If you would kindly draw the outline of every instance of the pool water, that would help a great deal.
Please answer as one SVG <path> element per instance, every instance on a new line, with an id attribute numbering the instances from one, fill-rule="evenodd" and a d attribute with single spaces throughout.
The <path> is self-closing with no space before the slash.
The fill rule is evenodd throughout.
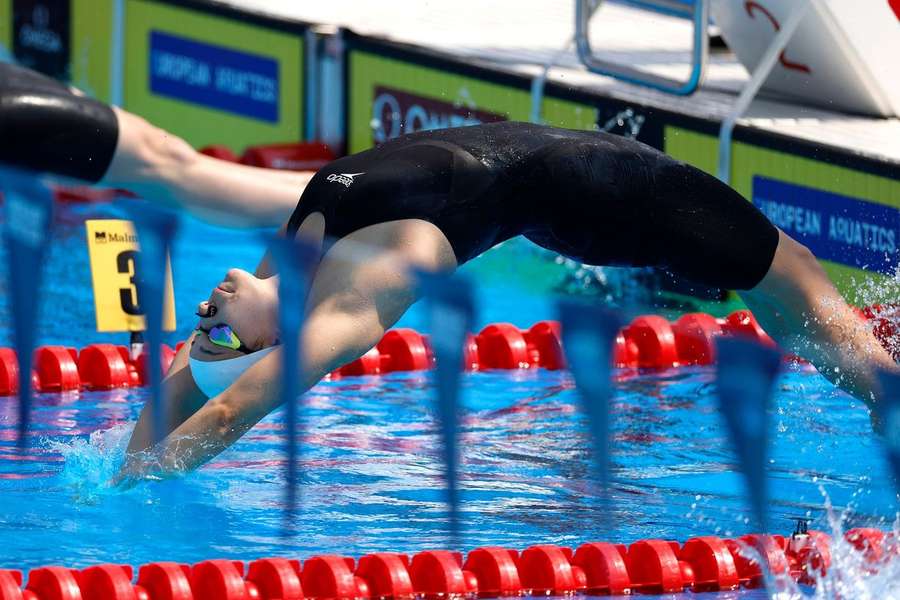
<path id="1" fill-rule="evenodd" d="M 284 529 L 284 419 L 281 411 L 269 416 L 234 446 L 199 471 L 177 480 L 144 483 L 126 492 L 108 488 L 146 393 L 143 389 L 38 396 L 34 411 L 31 445 L 23 454 L 15 447 L 16 401 L 0 397 L 0 567 L 26 569 L 49 564 L 81 566 L 102 562 L 139 564 L 159 560 L 194 562 L 215 556 L 250 560 L 263 556 L 305 557 L 317 553 L 361 554 L 374 551 L 412 551 L 448 547 L 448 529 L 432 387 L 428 373 L 401 373 L 380 377 L 349 378 L 320 384 L 305 396 L 303 414 L 307 426 L 300 465 L 302 513 L 292 529 Z M 462 549 L 494 544 L 522 548 L 539 542 L 575 546 L 586 541 L 630 542 L 643 538 L 685 539 L 698 535 L 738 536 L 752 531 L 742 484 L 716 406 L 713 370 L 696 367 L 660 373 L 617 374 L 613 410 L 613 485 L 608 504 L 601 506 L 591 480 L 590 444 L 571 377 L 565 372 L 535 371 L 474 373 L 463 376 L 462 487 Z M 791 533 L 794 517 L 810 517 L 812 528 L 828 530 L 826 498 L 846 517 L 842 527 L 869 526 L 889 529 L 898 506 L 880 446 L 862 405 L 803 367 L 788 367 L 779 382 L 770 421 L 771 441 L 769 480 L 773 533 Z M 81 346 L 97 341 L 126 342 L 125 336 L 95 333 L 83 224 L 84 217 L 115 216 L 115 207 L 69 207 L 60 214 L 46 273 L 39 342 Z M 180 337 L 192 328 L 191 311 L 230 265 L 252 269 L 262 249 L 258 232 L 229 232 L 186 220 L 173 260 Z M 514 285 L 476 264 L 468 269 L 479 284 L 479 322 L 510 321 L 522 327 L 554 315 L 552 299 L 524 285 Z M 0 345 L 9 345 L 10 333 L 5 271 L 0 273 Z M 401 324 L 427 330 L 421 312 L 414 309 Z M 714 597 L 764 597 L 764 592 L 739 592 Z M 523 246 L 501 251 L 526 256 Z"/>

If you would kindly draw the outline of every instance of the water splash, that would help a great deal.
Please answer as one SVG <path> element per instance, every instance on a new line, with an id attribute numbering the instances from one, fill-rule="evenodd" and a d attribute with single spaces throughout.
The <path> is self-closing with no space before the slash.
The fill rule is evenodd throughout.
<path id="1" fill-rule="evenodd" d="M 61 455 L 64 461 L 59 480 L 62 485 L 75 491 L 77 500 L 86 503 L 97 501 L 101 496 L 118 492 L 112 482 L 123 462 L 133 424 L 120 424 L 109 429 L 94 431 L 89 437 L 63 441 L 45 440 L 44 444 L 52 451 Z"/>
<path id="2" fill-rule="evenodd" d="M 778 600 L 900 600 L 900 518 L 893 521 L 892 532 L 886 534 L 880 546 L 859 548 L 845 537 L 845 526 L 852 517 L 852 507 L 837 513 L 824 489 L 820 488 L 824 498 L 831 538 L 830 551 L 830 566 L 824 575 L 816 568 L 807 565 L 804 570 L 808 585 L 798 583 L 787 573 L 776 575 L 766 571 L 764 581 L 768 597 Z M 756 562 L 762 562 L 759 553 L 748 545 L 740 550 L 744 556 Z"/>

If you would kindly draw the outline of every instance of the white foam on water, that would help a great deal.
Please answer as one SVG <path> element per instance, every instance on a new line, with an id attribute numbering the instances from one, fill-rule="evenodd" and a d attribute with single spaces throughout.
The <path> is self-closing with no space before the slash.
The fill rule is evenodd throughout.
<path id="1" fill-rule="evenodd" d="M 826 494 L 825 502 L 831 538 L 831 563 L 825 575 L 811 569 L 807 572 L 814 581 L 815 585 L 800 585 L 787 574 L 776 576 L 765 572 L 765 585 L 768 597 L 776 600 L 900 600 L 900 543 L 885 538 L 883 546 L 883 555 L 875 561 L 844 538 L 845 525 L 850 515 L 850 508 L 837 514 Z M 760 557 L 754 549 L 746 547 L 741 551 L 747 557 L 759 561 Z M 900 516 L 892 525 L 894 540 L 900 540 Z"/>
<path id="2" fill-rule="evenodd" d="M 64 461 L 62 470 L 59 476 L 61 484 L 74 490 L 79 501 L 91 502 L 101 495 L 117 492 L 112 482 L 123 462 L 133 424 L 121 424 L 105 430 L 99 430 L 91 433 L 88 439 L 80 438 L 64 441 L 48 440 L 44 442 L 49 449 L 60 454 Z"/>

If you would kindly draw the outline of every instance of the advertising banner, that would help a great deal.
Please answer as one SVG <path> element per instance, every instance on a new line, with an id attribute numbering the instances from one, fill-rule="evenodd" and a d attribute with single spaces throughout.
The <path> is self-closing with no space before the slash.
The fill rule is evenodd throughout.
<path id="1" fill-rule="evenodd" d="M 71 22 L 71 0 L 13 0 L 13 31 L 15 32 L 12 43 L 13 54 L 18 64 L 45 74 L 61 81 L 69 81 L 70 56 L 71 52 L 70 36 Z"/>
<path id="2" fill-rule="evenodd" d="M 504 120 L 529 120 L 532 112 L 529 79 L 498 74 L 491 71 L 408 51 L 396 51 L 386 45 L 385 50 L 356 48 L 351 45 L 348 56 L 348 120 L 347 127 L 349 152 L 361 151 L 402 134 L 423 130 L 467 125 Z M 576 129 L 593 129 L 597 120 L 597 110 L 589 105 L 547 95 L 544 99 L 542 113 L 545 123 Z"/>
<path id="3" fill-rule="evenodd" d="M 0 60 L 11 60 L 79 88 L 87 94 L 103 101 L 109 101 L 111 96 L 110 77 L 113 30 L 113 0 L 0 0 Z"/>
<path id="4" fill-rule="evenodd" d="M 248 145 L 298 141 L 302 139 L 303 107 L 303 57 L 304 31 L 302 27 L 234 11 L 198 5 L 190 8 L 159 0 L 126 0 L 126 55 L 125 108 L 184 138 L 195 148 L 210 144 L 224 144 L 239 153 Z"/>
<path id="5" fill-rule="evenodd" d="M 752 201 L 772 222 L 786 233 L 809 248 L 817 257 L 849 266 L 891 275 L 896 271 L 898 260 L 897 244 L 900 239 L 900 212 L 895 208 L 868 202 L 856 198 L 754 175 Z"/>

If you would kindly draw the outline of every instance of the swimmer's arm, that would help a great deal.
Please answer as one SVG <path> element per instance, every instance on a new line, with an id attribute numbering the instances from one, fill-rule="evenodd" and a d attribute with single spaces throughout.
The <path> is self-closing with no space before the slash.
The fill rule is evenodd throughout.
<path id="1" fill-rule="evenodd" d="M 272 352 L 251 367 L 220 395 L 210 400 L 154 448 L 149 456 L 137 455 L 141 461 L 130 464 L 126 477 L 132 479 L 153 476 L 163 477 L 197 468 L 226 449 L 280 404 L 280 378 L 281 350 Z M 346 312 L 333 310 L 308 316 L 301 338 L 301 352 L 304 357 L 300 381 L 301 392 L 306 391 L 328 373 L 366 351 L 383 333 L 380 324 Z"/>
<path id="2" fill-rule="evenodd" d="M 165 435 L 174 430 L 186 420 L 206 401 L 206 397 L 196 385 L 190 372 L 188 359 L 193 333 L 177 353 L 163 381 L 163 407 L 166 412 L 165 423 Z M 144 405 L 128 446 L 127 455 L 132 455 L 146 450 L 153 445 L 153 426 L 152 403 L 149 401 Z"/>

